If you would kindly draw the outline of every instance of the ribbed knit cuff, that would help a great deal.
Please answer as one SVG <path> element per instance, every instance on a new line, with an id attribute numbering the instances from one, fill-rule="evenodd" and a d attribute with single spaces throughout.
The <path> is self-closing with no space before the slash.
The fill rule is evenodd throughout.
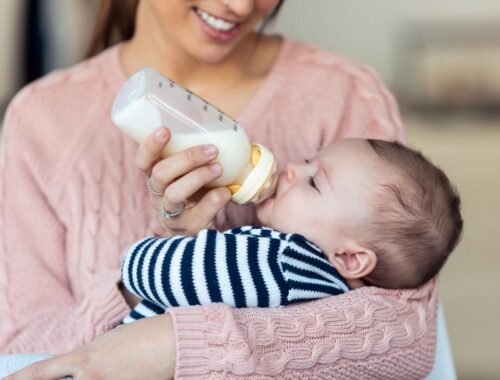
<path id="1" fill-rule="evenodd" d="M 207 326 L 203 307 L 191 307 L 183 308 L 179 307 L 170 309 L 169 312 L 173 319 L 176 344 L 176 361 L 175 378 L 182 379 L 196 378 L 197 379 L 209 373 L 208 362 L 209 364 L 209 353 L 207 339 L 206 340 Z"/>
<path id="2" fill-rule="evenodd" d="M 112 273 L 104 273 L 98 276 L 95 280 L 94 290 L 87 299 L 89 303 L 83 304 L 79 311 L 81 316 L 86 315 L 91 319 L 88 325 L 93 327 L 93 334 L 88 338 L 92 339 L 96 336 L 101 334 L 115 327 L 129 312 L 130 308 L 121 293 L 118 287 L 118 273 L 110 272 Z"/>

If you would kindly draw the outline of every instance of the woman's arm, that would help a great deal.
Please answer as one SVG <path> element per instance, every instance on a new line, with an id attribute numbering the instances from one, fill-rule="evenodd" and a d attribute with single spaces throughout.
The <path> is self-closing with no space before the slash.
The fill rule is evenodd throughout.
<path id="1" fill-rule="evenodd" d="M 435 345 L 436 296 L 435 281 L 431 282 L 416 290 L 385 290 L 372 287 L 366 287 L 338 296 L 278 309 L 232 309 L 220 304 L 202 307 L 178 308 L 170 310 L 174 323 L 177 350 L 176 378 L 259 378 L 266 376 L 278 378 L 381 379 L 421 379 L 430 371 L 433 362 Z"/>
<path id="2" fill-rule="evenodd" d="M 436 289 L 434 280 L 419 289 L 400 291 L 365 287 L 339 296 L 277 309 L 232 309 L 222 304 L 171 309 L 169 314 L 144 319 L 128 325 L 119 327 L 98 337 L 92 342 L 67 354 L 33 365 L 7 379 L 50 379 L 70 375 L 76 377 L 127 378 L 168 378 L 175 377 L 181 379 L 209 379 L 312 378 L 345 379 L 422 379 L 431 369 L 434 357 L 436 308 Z"/>
<path id="3" fill-rule="evenodd" d="M 6 380 L 50 380 L 70 376 L 75 379 L 170 379 L 174 377 L 175 359 L 175 348 L 171 315 L 165 314 L 164 315 L 148 318 L 128 325 L 120 326 L 99 336 L 91 342 L 70 352 L 32 365 L 6 378 Z"/>
<path id="4" fill-rule="evenodd" d="M 98 334 L 109 329 L 127 313 L 128 307 L 116 285 L 119 278 L 119 271 L 107 272 L 94 277 L 87 288 L 88 292 L 79 301 L 75 300 L 67 274 L 65 227 L 50 204 L 49 195 L 45 193 L 46 176 L 39 170 L 40 146 L 33 136 L 33 130 L 21 120 L 22 110 L 10 107 L 6 117 L 2 139 L 0 177 L 0 352 L 46 352 L 55 353 L 64 352 L 91 340 Z"/>

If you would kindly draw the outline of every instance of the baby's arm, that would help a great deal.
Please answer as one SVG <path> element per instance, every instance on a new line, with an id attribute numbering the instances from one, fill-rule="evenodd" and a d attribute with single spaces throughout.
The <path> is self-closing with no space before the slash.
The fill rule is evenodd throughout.
<path id="1" fill-rule="evenodd" d="M 165 312 L 166 308 L 157 305 L 147 300 L 143 300 L 135 306 L 127 316 L 123 319 L 122 323 L 127 324 L 135 321 L 141 319 L 153 316 L 162 314 Z"/>
<path id="2" fill-rule="evenodd" d="M 287 288 L 286 302 L 283 304 L 289 304 L 332 296 L 342 294 L 350 290 L 347 283 L 333 265 L 329 262 L 324 254 L 319 248 L 302 236 L 297 234 L 287 235 L 287 246 L 279 256 L 280 265 Z"/>
<path id="3" fill-rule="evenodd" d="M 222 302 L 233 307 L 279 306 L 286 295 L 284 282 L 278 261 L 278 255 L 288 243 L 280 238 L 247 235 L 241 232 L 229 232 L 222 233 L 215 230 L 204 230 L 194 237 L 155 238 L 151 237 L 140 240 L 129 249 L 124 258 L 122 266 L 122 282 L 129 291 L 149 302 L 150 306 L 155 305 L 160 308 L 206 304 L 217 302 Z M 145 305 L 143 301 L 135 310 L 143 310 Z"/>
<path id="4" fill-rule="evenodd" d="M 335 270 L 315 247 L 308 244 L 306 240 L 298 235 L 286 235 L 272 230 L 247 227 L 223 233 L 211 229 L 204 230 L 194 237 L 156 238 L 152 237 L 143 239 L 133 245 L 126 254 L 122 267 L 122 280 L 128 290 L 145 300 L 133 310 L 128 319 L 134 320 L 142 317 L 158 314 L 168 307 L 199 305 L 221 302 L 233 307 L 274 307 L 304 300 L 320 298 L 344 292 L 348 289 L 340 279 Z"/>

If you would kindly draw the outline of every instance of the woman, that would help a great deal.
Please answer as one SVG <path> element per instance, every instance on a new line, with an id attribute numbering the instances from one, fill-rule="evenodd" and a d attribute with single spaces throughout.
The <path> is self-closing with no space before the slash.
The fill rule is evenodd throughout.
<path id="1" fill-rule="evenodd" d="M 0 312 L 2 316 L 0 348 L 8 352 L 71 352 L 26 369 L 13 378 L 52 378 L 70 374 L 78 378 L 138 378 L 199 377 L 230 378 L 245 376 L 408 379 L 424 377 L 433 361 L 436 306 L 434 281 L 418 290 L 391 291 L 367 287 L 342 296 L 279 309 L 231 309 L 218 303 L 204 307 L 174 308 L 170 313 L 113 329 L 136 301 L 118 287 L 120 253 L 131 242 L 151 232 L 163 235 L 191 234 L 213 223 L 220 229 L 254 221 L 253 210 L 228 204 L 230 193 L 225 187 L 199 193 L 201 186 L 221 174 L 219 167 L 207 164 L 217 155 L 212 147 L 198 147 L 160 161 L 159 153 L 170 137 L 167 128 L 158 129 L 139 147 L 110 123 L 109 113 L 113 98 L 128 76 L 143 66 L 152 66 L 239 120 L 252 141 L 258 141 L 272 149 L 280 163 L 302 160 L 333 140 L 348 137 L 403 139 L 403 132 L 394 100 L 371 71 L 349 59 L 280 37 L 254 33 L 256 25 L 279 11 L 282 0 L 143 0 L 126 2 L 103 0 L 98 31 L 110 33 L 109 18 L 115 15 L 124 37 L 130 39 L 69 70 L 57 72 L 23 90 L 9 106 L 3 139 L 1 246 Z M 132 8 L 132 19 L 125 17 Z"/>

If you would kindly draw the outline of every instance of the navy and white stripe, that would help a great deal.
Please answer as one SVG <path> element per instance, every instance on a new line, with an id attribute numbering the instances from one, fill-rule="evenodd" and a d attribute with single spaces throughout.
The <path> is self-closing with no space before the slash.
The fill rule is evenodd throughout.
<path id="1" fill-rule="evenodd" d="M 125 323 L 164 312 L 168 307 L 199 305 L 221 302 L 233 307 L 273 307 L 340 294 L 349 290 L 346 282 L 329 262 L 319 248 L 299 234 L 285 234 L 269 228 L 245 226 L 221 233 L 212 229 L 204 229 L 194 237 L 179 236 L 171 238 L 148 237 L 137 242 L 130 247 L 123 260 L 122 267 L 122 280 L 126 288 L 144 300 L 122 321 Z"/>

